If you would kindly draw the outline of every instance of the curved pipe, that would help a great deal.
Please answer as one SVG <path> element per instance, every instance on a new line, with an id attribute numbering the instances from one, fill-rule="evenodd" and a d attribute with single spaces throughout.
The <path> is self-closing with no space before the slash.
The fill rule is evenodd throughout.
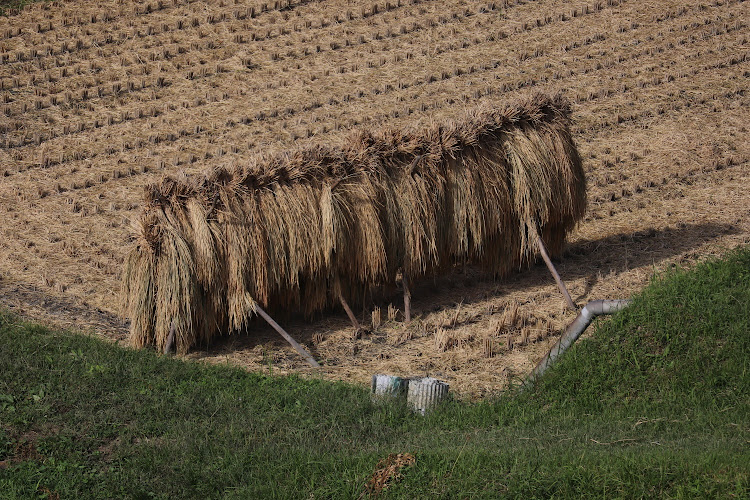
<path id="1" fill-rule="evenodd" d="M 625 308 L 630 304 L 630 300 L 596 300 L 590 302 L 582 308 L 575 320 L 569 325 L 564 334 L 537 365 L 526 380 L 524 385 L 529 385 L 541 377 L 548 367 L 554 364 L 559 356 L 567 350 L 580 336 L 593 320 L 596 316 L 612 314 Z"/>

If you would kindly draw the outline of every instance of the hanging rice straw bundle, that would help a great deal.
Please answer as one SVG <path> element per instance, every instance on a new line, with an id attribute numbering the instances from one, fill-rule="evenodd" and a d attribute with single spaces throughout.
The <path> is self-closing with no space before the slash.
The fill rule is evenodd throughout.
<path id="1" fill-rule="evenodd" d="M 581 161 L 569 131 L 569 106 L 561 97 L 537 94 L 523 101 L 493 108 L 478 108 L 460 120 L 419 131 L 388 130 L 352 136 L 343 148 L 311 147 L 273 156 L 258 156 L 247 165 L 218 168 L 202 176 L 165 179 L 147 188 L 145 208 L 136 229 L 136 240 L 125 266 L 123 291 L 134 344 L 164 346 L 172 324 L 179 353 L 220 334 L 244 328 L 258 304 L 272 309 L 316 311 L 336 303 L 337 299 L 361 297 L 363 287 L 394 285 L 400 272 L 414 280 L 445 272 L 458 263 L 476 263 L 498 277 L 533 260 L 537 235 L 545 241 L 552 255 L 561 252 L 567 235 L 585 211 L 585 181 Z"/>

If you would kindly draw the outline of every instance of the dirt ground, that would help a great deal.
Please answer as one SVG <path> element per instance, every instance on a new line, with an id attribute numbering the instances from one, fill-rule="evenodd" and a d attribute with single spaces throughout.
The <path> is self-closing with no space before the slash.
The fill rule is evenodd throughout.
<path id="1" fill-rule="evenodd" d="M 128 322 L 119 316 L 120 271 L 131 240 L 130 222 L 138 216 L 143 187 L 166 174 L 196 174 L 213 166 L 246 161 L 255 154 L 307 143 L 335 143 L 358 127 L 413 126 L 449 118 L 480 101 L 510 99 L 530 91 L 562 91 L 573 103 L 574 134 L 588 172 L 588 215 L 571 236 L 568 249 L 556 265 L 578 305 L 594 299 L 628 297 L 646 285 L 654 274 L 675 265 L 689 265 L 750 241 L 750 217 L 748 11 L 746 3 L 738 0 L 638 2 L 631 0 L 572 2 L 557 0 L 488 2 L 408 1 L 166 1 L 81 1 L 41 3 L 0 19 L 0 304 L 25 316 L 127 343 Z M 242 365 L 251 369 L 368 383 L 373 373 L 434 376 L 449 382 L 454 392 L 471 399 L 486 395 L 527 374 L 572 318 L 543 263 L 497 282 L 468 267 L 417 285 L 412 294 L 416 320 L 406 327 L 401 320 L 402 301 L 398 295 L 357 312 L 369 326 L 375 306 L 380 308 L 381 324 L 356 339 L 343 311 L 333 310 L 307 321 L 294 314 L 278 320 L 325 365 L 314 372 L 270 329 L 256 322 L 249 330 L 190 353 L 187 358 Z"/>

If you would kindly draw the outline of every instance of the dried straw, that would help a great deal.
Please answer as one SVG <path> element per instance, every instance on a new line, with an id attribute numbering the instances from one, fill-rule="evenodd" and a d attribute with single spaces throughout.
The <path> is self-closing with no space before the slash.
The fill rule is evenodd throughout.
<path id="1" fill-rule="evenodd" d="M 341 148 L 316 147 L 256 158 L 247 165 L 218 168 L 200 177 L 167 178 L 147 188 L 145 208 L 136 229 L 137 238 L 125 266 L 123 290 L 134 344 L 164 346 L 171 322 L 175 321 L 178 352 L 182 352 L 219 334 L 245 328 L 256 303 L 272 309 L 301 309 L 309 313 L 334 304 L 339 294 L 355 304 L 364 286 L 392 286 L 401 270 L 414 280 L 446 271 L 458 263 L 478 263 L 498 277 L 531 261 L 535 254 L 534 234 L 540 233 L 552 255 L 561 252 L 567 235 L 584 213 L 586 199 L 583 167 L 569 130 L 569 106 L 561 97 L 538 94 L 523 101 L 469 112 L 463 119 L 417 131 L 390 130 L 358 133 Z"/>

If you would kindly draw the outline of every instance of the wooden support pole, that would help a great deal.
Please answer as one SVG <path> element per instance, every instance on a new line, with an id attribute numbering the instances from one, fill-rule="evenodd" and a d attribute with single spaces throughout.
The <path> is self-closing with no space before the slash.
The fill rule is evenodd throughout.
<path id="1" fill-rule="evenodd" d="M 288 341 L 297 352 L 307 360 L 310 365 L 318 369 L 320 366 L 315 359 L 280 326 L 256 303 L 255 306 L 255 312 L 259 315 L 283 337 Z"/>
<path id="2" fill-rule="evenodd" d="M 356 317 L 348 304 L 341 293 L 339 291 L 339 299 L 341 304 L 353 325 L 357 333 L 361 328 L 361 327 Z"/>
<path id="3" fill-rule="evenodd" d="M 559 289 L 565 298 L 568 306 L 572 310 L 578 310 L 570 295 L 564 283 L 561 279 L 549 257 L 544 244 L 543 243 L 541 238 L 537 233 L 537 242 L 540 253 L 544 261 L 555 280 Z"/>
<path id="4" fill-rule="evenodd" d="M 368 319 L 367 316 L 367 292 L 369 287 L 365 286 L 364 288 L 363 286 L 363 298 L 362 305 L 363 309 L 362 310 L 362 314 L 363 322 L 366 323 Z"/>
<path id="5" fill-rule="evenodd" d="M 176 327 L 173 319 L 170 325 L 170 328 L 167 339 L 165 344 L 163 353 L 168 354 L 175 350 L 175 345 Z"/>
<path id="6" fill-rule="evenodd" d="M 408 278 L 406 272 L 402 270 L 402 282 L 404 290 L 404 308 L 405 322 L 408 323 L 411 321 L 411 295 Z"/>

